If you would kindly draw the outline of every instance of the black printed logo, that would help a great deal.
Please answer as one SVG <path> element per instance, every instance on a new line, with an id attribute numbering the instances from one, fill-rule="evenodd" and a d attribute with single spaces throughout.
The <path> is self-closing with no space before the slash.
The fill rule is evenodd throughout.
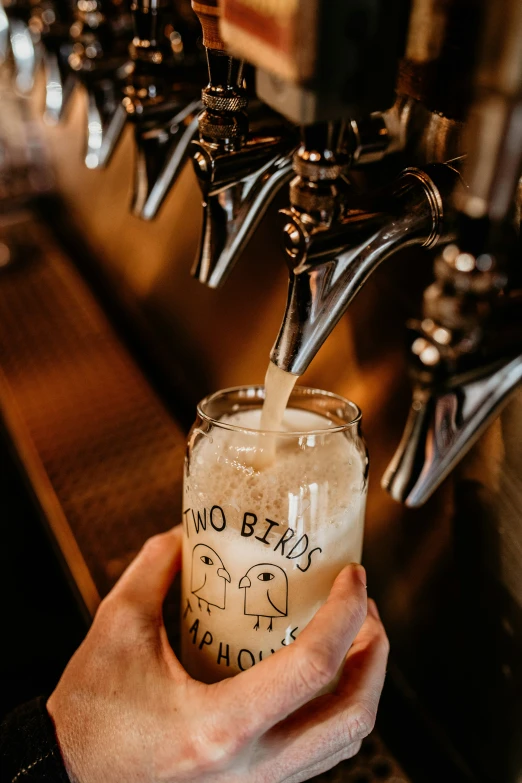
<path id="1" fill-rule="evenodd" d="M 210 605 L 220 609 L 225 609 L 226 603 L 226 584 L 231 582 L 231 577 L 226 569 L 220 556 L 210 547 L 204 544 L 197 544 L 192 551 L 191 593 L 198 598 L 198 607 L 201 608 L 201 601 L 207 605 L 207 611 L 210 615 Z"/>
<path id="2" fill-rule="evenodd" d="M 244 609 L 244 614 L 250 616 L 257 616 L 257 621 L 253 629 L 258 630 L 260 626 L 260 618 L 265 617 L 270 619 L 267 630 L 272 631 L 273 619 L 281 617 L 286 617 L 288 613 L 288 580 L 285 571 L 277 565 L 267 563 L 263 563 L 251 567 L 242 578 L 239 583 L 239 588 L 245 590 Z"/>

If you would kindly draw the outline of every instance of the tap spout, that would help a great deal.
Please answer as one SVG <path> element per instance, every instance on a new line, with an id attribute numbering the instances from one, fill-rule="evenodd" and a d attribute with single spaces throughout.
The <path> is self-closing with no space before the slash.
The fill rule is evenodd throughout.
<path id="1" fill-rule="evenodd" d="M 9 26 L 9 20 L 3 2 L 0 2 L 0 66 L 4 65 L 9 55 L 10 43 L 9 39 L 10 35 Z"/>
<path id="2" fill-rule="evenodd" d="M 480 436 L 522 380 L 522 287 L 520 283 L 518 240 L 514 227 L 504 224 L 487 234 L 487 246 L 478 234 L 474 224 L 471 236 L 479 249 L 476 253 L 469 252 L 470 242 L 465 243 L 466 251 L 456 244 L 447 245 L 435 261 L 435 281 L 424 291 L 423 320 L 412 322 L 411 368 L 414 385 L 412 405 L 401 442 L 382 480 L 382 486 L 397 500 L 414 507 L 424 503 Z M 460 240 L 466 237 L 466 224 L 459 215 Z"/>
<path id="3" fill-rule="evenodd" d="M 10 46 L 14 65 L 16 86 L 19 91 L 25 95 L 29 94 L 34 87 L 35 77 L 41 55 L 41 47 L 35 44 L 29 27 L 26 20 L 22 18 L 12 17 L 9 22 L 10 40 Z"/>
<path id="4" fill-rule="evenodd" d="M 485 7 L 482 45 L 479 49 L 475 75 L 475 96 L 467 123 L 467 155 L 464 171 L 465 186 L 457 187 L 454 197 L 458 243 L 447 246 L 435 261 L 435 281 L 424 293 L 423 320 L 415 325 L 416 336 L 411 347 L 414 379 L 413 401 L 403 438 L 382 482 L 393 498 L 410 506 L 418 506 L 424 503 L 485 429 L 522 380 L 522 288 L 520 272 L 520 239 L 513 225 L 513 207 L 522 165 L 522 57 L 519 43 L 522 32 L 522 5 L 516 0 L 500 0 Z"/>
<path id="5" fill-rule="evenodd" d="M 522 381 L 522 354 L 509 360 L 463 378 L 455 377 L 448 382 L 429 388 L 418 386 L 414 391 L 411 409 L 400 444 L 382 479 L 382 485 L 396 501 L 402 502 L 411 507 L 421 507 L 476 441 L 508 400 L 511 394 Z"/>
<path id="6" fill-rule="evenodd" d="M 173 30 L 175 20 L 167 0 L 133 0 L 131 7 L 134 36 L 128 47 L 128 57 L 123 73 L 115 75 L 114 81 L 106 80 L 107 89 L 114 87 L 116 98 L 114 106 L 102 95 L 99 106 L 108 108 L 108 122 L 91 123 L 101 134 L 100 140 L 92 139 L 100 151 L 89 150 L 92 167 L 108 166 L 127 123 L 133 125 L 135 141 L 134 183 L 132 205 L 133 214 L 149 221 L 155 217 L 189 156 L 190 144 L 197 132 L 197 117 L 202 107 L 199 97 L 198 77 L 200 73 L 200 57 L 188 67 L 190 56 L 185 50 L 186 27 Z M 97 95 L 96 84 L 91 89 L 90 99 L 92 104 Z M 175 41 L 178 54 L 174 53 L 172 41 Z"/>
<path id="7" fill-rule="evenodd" d="M 45 103 L 44 120 L 47 125 L 56 125 L 63 119 L 70 103 L 76 84 L 76 79 L 69 71 L 67 61 L 58 50 L 46 48 L 43 56 L 45 77 Z"/>
<path id="8" fill-rule="evenodd" d="M 104 168 L 108 165 L 119 141 L 125 125 L 126 113 L 120 101 L 120 85 L 109 78 L 95 78 L 86 84 L 87 96 L 87 121 L 86 148 L 84 161 L 87 168 L 92 169 Z M 125 72 L 123 68 L 119 78 L 122 82 L 125 77 Z"/>
<path id="9" fill-rule="evenodd" d="M 451 236 L 452 227 L 447 208 L 448 198 L 458 177 L 456 170 L 447 164 L 433 164 L 423 169 L 407 168 L 387 192 L 369 200 L 369 209 L 357 209 L 349 206 L 325 226 L 311 222 L 309 212 L 300 213 L 294 208 L 282 211 L 289 219 L 284 229 L 284 244 L 290 271 L 288 298 L 282 325 L 271 354 L 271 361 L 283 370 L 298 375 L 303 373 L 360 289 L 382 261 L 404 247 L 415 244 L 428 248 Z"/>
<path id="10" fill-rule="evenodd" d="M 252 135 L 238 151 L 222 152 L 200 142 L 193 142 L 193 160 L 202 191 L 203 221 L 200 244 L 192 274 L 201 282 L 212 288 L 219 288 L 228 276 L 277 192 L 292 178 L 292 152 L 296 142 L 288 133 L 281 134 L 281 129 L 275 129 L 273 133 L 266 131 L 261 135 Z"/>
<path id="11" fill-rule="evenodd" d="M 132 206 L 133 214 L 145 220 L 151 220 L 157 215 L 168 193 L 175 183 L 185 163 L 190 157 L 192 141 L 197 137 L 198 127 L 198 116 L 202 107 L 201 101 L 188 95 L 184 101 L 176 106 L 166 108 L 169 116 L 161 122 L 156 117 L 152 122 L 136 124 L 135 133 L 136 153 L 134 190 Z"/>
<path id="12" fill-rule="evenodd" d="M 134 187 L 132 213 L 146 220 L 154 219 L 190 154 L 190 145 L 197 132 L 197 117 L 202 107 L 199 97 L 198 77 L 200 73 L 199 60 L 189 68 L 185 60 L 185 28 L 175 30 L 177 46 L 180 51 L 177 61 L 172 50 L 171 39 L 173 26 L 168 1 L 155 0 L 151 6 L 149 0 L 134 0 L 132 7 L 135 35 L 129 49 L 133 66 L 124 93 L 122 104 L 128 121 L 134 125 L 135 147 Z"/>
<path id="13" fill-rule="evenodd" d="M 84 161 L 88 169 L 102 168 L 107 165 L 119 139 L 125 122 L 125 113 L 121 106 L 121 90 L 129 71 L 129 67 L 126 36 L 130 31 L 128 13 L 110 0 L 94 0 L 89 4 L 76 0 L 74 6 L 75 20 L 70 29 L 70 51 L 67 61 L 71 72 L 84 88 L 87 106 L 87 122 L 86 145 Z M 67 85 L 67 91 L 71 90 L 72 86 Z M 61 111 L 59 106 L 58 119 Z"/>
<path id="14" fill-rule="evenodd" d="M 198 280 L 212 288 L 217 288 L 225 281 L 276 193 L 292 176 L 292 153 L 297 145 L 295 130 L 279 119 L 276 128 L 275 115 L 272 111 L 267 121 L 267 109 L 263 109 L 264 115 L 257 128 L 253 128 L 252 115 L 247 114 L 248 98 L 245 82 L 245 62 L 229 54 L 219 32 L 220 4 L 215 0 L 192 0 L 192 6 L 201 23 L 207 58 L 209 82 L 202 92 L 203 111 L 199 117 L 199 140 L 193 143 L 193 166 L 201 188 L 203 213 L 201 239 L 192 273 Z"/>
<path id="15" fill-rule="evenodd" d="M 212 288 L 220 287 L 228 276 L 277 192 L 292 176 L 292 155 L 298 143 L 297 130 L 264 107 L 257 107 L 248 116 L 245 110 L 248 102 L 244 86 L 243 63 L 219 50 L 207 49 L 209 82 L 202 95 L 204 110 L 199 117 L 199 140 L 192 143 L 193 166 L 202 192 L 203 219 L 200 243 L 192 273 L 199 281 Z"/>

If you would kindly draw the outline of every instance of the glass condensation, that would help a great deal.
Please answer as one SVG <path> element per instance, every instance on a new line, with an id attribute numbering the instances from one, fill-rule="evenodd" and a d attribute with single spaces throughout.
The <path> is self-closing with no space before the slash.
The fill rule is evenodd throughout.
<path id="1" fill-rule="evenodd" d="M 369 459 L 360 429 L 360 412 L 356 405 L 333 394 L 299 386 L 292 393 L 281 433 L 261 432 L 259 427 L 264 387 L 242 387 L 218 392 L 199 403 L 197 419 L 189 435 L 184 478 L 182 604 L 182 662 L 192 676 L 205 682 L 214 682 L 249 668 L 295 639 L 326 599 L 336 576 L 347 563 L 361 560 Z"/>

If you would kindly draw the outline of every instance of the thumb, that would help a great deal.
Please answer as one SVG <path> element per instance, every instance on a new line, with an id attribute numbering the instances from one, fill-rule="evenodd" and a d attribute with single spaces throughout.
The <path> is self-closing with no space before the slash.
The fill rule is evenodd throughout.
<path id="1" fill-rule="evenodd" d="M 163 603 L 176 573 L 179 571 L 181 562 L 181 547 L 182 529 L 180 524 L 168 532 L 156 535 L 147 540 L 139 553 L 123 574 L 113 589 L 112 594 L 112 599 L 123 599 L 130 603 L 139 606 L 140 610 L 155 616 L 161 615 Z"/>

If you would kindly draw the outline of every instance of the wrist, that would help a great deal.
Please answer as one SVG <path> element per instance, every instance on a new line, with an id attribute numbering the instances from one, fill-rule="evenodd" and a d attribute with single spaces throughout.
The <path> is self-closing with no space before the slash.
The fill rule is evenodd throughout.
<path id="1" fill-rule="evenodd" d="M 52 780 L 58 783 L 70 783 L 58 746 L 53 723 L 46 709 L 46 697 L 41 697 L 20 706 L 3 720 L 0 733 L 0 756 L 2 760 L 2 779 L 15 780 L 21 778 L 28 783 L 36 783 L 44 779 Z"/>
<path id="2" fill-rule="evenodd" d="M 78 769 L 79 758 L 80 756 L 79 749 L 73 739 L 74 733 L 74 721 L 71 721 L 70 716 L 63 717 L 63 710 L 60 709 L 60 701 L 54 691 L 46 702 L 46 710 L 53 727 L 56 745 L 57 754 L 59 755 L 68 779 L 71 783 L 81 783 L 87 779 L 83 777 Z"/>

